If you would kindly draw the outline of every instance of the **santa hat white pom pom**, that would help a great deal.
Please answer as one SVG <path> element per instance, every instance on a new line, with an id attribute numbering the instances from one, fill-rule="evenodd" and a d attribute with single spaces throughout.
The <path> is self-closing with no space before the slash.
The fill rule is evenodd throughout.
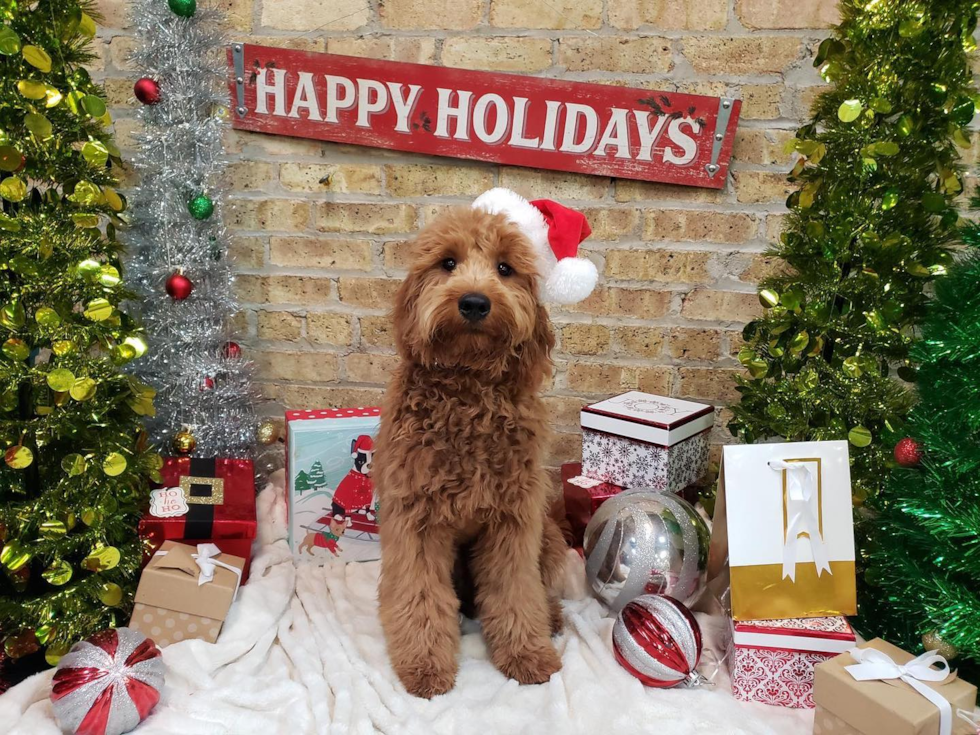
<path id="1" fill-rule="evenodd" d="M 558 304 L 575 304 L 585 299 L 593 292 L 598 280 L 598 274 L 597 269 L 593 262 L 587 259 L 579 257 L 568 257 L 558 261 L 547 279 L 545 286 L 545 292 L 548 300 Z"/>
<path id="2" fill-rule="evenodd" d="M 515 192 L 499 187 L 487 191 L 474 202 L 473 207 L 495 214 L 503 214 L 527 236 L 536 254 L 542 279 L 541 295 L 545 300 L 560 304 L 572 304 L 583 300 L 589 296 L 597 284 L 598 276 L 597 269 L 591 261 L 577 256 L 579 244 L 592 233 L 588 221 L 581 213 L 549 200 L 537 200 L 530 202 Z"/>

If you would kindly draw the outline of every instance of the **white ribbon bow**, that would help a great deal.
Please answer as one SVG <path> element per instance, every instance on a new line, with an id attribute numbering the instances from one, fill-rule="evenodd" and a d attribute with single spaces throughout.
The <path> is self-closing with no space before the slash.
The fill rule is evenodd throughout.
<path id="1" fill-rule="evenodd" d="M 232 601 L 236 601 L 241 582 L 242 571 L 236 567 L 214 558 L 223 552 L 213 543 L 197 544 L 197 554 L 190 554 L 201 571 L 198 577 L 198 587 L 214 581 L 215 567 L 221 567 L 233 572 L 236 576 L 236 585 Z M 164 556 L 169 552 L 163 551 L 157 551 L 153 556 Z"/>
<path id="2" fill-rule="evenodd" d="M 926 698 L 939 709 L 940 715 L 939 735 L 951 735 L 952 727 L 952 708 L 948 700 L 936 691 L 922 682 L 942 682 L 949 676 L 950 672 L 947 660 L 935 651 L 929 651 L 903 665 L 898 665 L 886 654 L 878 650 L 867 648 L 853 648 L 848 652 L 859 663 L 845 667 L 846 671 L 857 681 L 900 679 Z M 937 669 L 931 668 L 934 663 L 940 663 L 943 668 Z"/>
<path id="3" fill-rule="evenodd" d="M 236 599 L 241 580 L 241 572 L 238 568 L 214 558 L 223 552 L 213 543 L 206 543 L 197 545 L 198 554 L 191 554 L 201 571 L 198 580 L 198 586 L 213 582 L 215 567 L 221 567 L 235 573 L 237 578 L 235 591 L 233 597 L 233 603 Z"/>
<path id="4" fill-rule="evenodd" d="M 770 468 L 776 471 L 785 471 L 787 480 L 787 526 L 784 544 L 782 578 L 789 577 L 794 583 L 800 537 L 804 533 L 808 535 L 818 578 L 823 571 L 833 574 L 829 563 L 827 548 L 820 533 L 816 505 L 819 501 L 815 488 L 814 476 L 806 463 L 772 460 L 768 463 Z"/>

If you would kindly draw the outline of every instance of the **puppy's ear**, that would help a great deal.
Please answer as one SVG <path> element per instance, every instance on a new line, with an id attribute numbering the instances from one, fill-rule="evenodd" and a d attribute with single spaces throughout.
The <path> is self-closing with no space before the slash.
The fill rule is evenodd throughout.
<path id="1" fill-rule="evenodd" d="M 555 345 L 555 339 L 547 310 L 539 303 L 536 308 L 533 331 L 530 338 L 516 347 L 518 360 L 516 372 L 516 377 L 520 385 L 535 391 L 539 389 L 544 379 L 550 375 L 552 368 L 551 353 Z"/>
<path id="2" fill-rule="evenodd" d="M 418 352 L 417 310 L 416 306 L 422 289 L 422 279 L 416 272 L 410 271 L 396 293 L 393 308 L 391 315 L 396 346 L 399 353 L 403 358 L 410 358 Z"/>

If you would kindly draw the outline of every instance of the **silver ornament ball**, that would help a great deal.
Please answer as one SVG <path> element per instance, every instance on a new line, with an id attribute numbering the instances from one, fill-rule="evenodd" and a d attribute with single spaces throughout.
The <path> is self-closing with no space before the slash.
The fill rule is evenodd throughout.
<path id="1" fill-rule="evenodd" d="M 628 603 L 642 594 L 660 594 L 672 596 L 686 606 L 692 604 L 701 593 L 705 580 L 710 533 L 707 525 L 692 505 L 672 494 L 659 492 L 649 488 L 627 489 L 604 502 L 587 525 L 584 538 L 587 580 L 594 594 L 614 613 L 618 613 Z"/>

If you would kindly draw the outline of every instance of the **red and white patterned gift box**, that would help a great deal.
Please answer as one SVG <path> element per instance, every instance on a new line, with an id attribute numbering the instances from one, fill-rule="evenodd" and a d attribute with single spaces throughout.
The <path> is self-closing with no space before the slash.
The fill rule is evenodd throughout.
<path id="1" fill-rule="evenodd" d="M 814 708 L 813 691 L 814 666 L 850 649 L 855 645 L 855 635 L 845 617 L 830 617 L 743 621 L 732 621 L 732 639 L 733 647 L 730 664 L 733 694 L 737 699 L 790 708 Z"/>
<path id="2" fill-rule="evenodd" d="M 582 408 L 580 420 L 583 432 L 583 474 L 596 480 L 625 488 L 651 487 L 659 491 L 678 492 L 701 479 L 708 469 L 709 434 L 714 422 L 713 406 L 633 391 Z"/>

